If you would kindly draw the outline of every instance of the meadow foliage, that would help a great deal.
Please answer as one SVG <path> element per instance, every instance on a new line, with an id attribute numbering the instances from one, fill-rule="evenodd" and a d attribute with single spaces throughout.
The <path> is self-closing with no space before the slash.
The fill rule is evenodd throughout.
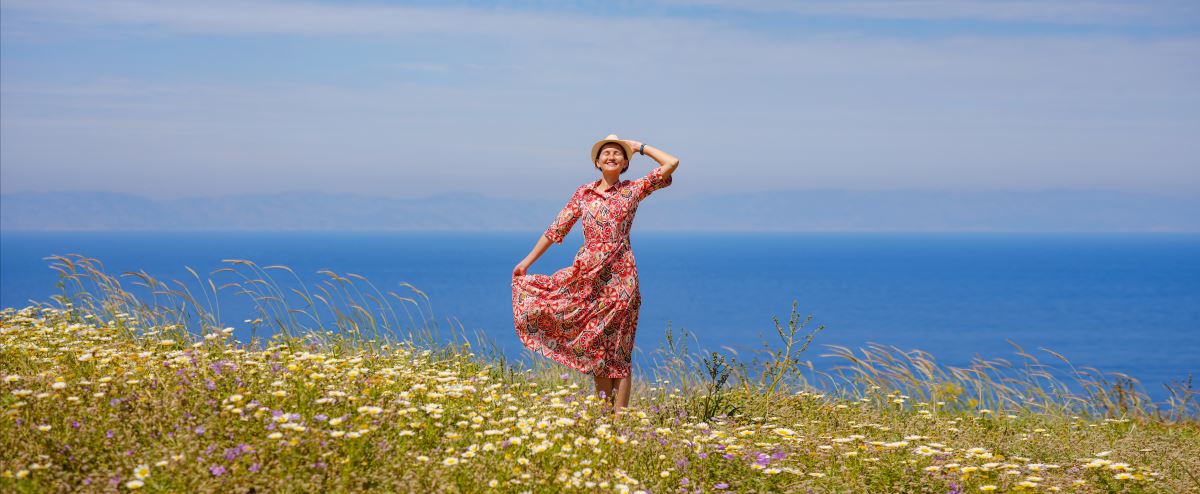
<path id="1" fill-rule="evenodd" d="M 135 295 L 92 258 L 54 256 L 63 291 L 53 304 L 0 311 L 0 410 L 0 490 L 7 492 L 94 491 L 212 492 L 807 492 L 1183 492 L 1200 490 L 1200 428 L 1189 382 L 1170 386 L 1168 401 L 1154 404 L 1133 378 L 1043 363 L 1020 349 L 1017 362 L 980 360 L 965 368 L 942 367 L 927 354 L 876 345 L 861 349 L 832 348 L 826 356 L 842 363 L 832 371 L 819 372 L 802 357 L 818 332 L 794 308 L 786 323 L 775 322 L 780 341 L 746 362 L 733 352 L 688 351 L 688 334 L 668 330 L 654 367 L 636 381 L 631 406 L 615 414 L 592 392 L 590 379 L 543 360 L 511 362 L 480 338 L 473 342 L 459 331 L 443 339 L 423 292 L 383 292 L 359 275 L 331 273 L 318 287 L 286 287 L 269 275 L 292 270 L 233 259 L 221 272 L 235 280 L 219 285 L 192 272 L 200 289 L 138 273 L 124 274 L 146 293 Z M 218 294 L 225 289 L 255 299 L 259 317 L 242 322 L 255 330 L 251 341 L 238 342 L 220 317 Z"/>

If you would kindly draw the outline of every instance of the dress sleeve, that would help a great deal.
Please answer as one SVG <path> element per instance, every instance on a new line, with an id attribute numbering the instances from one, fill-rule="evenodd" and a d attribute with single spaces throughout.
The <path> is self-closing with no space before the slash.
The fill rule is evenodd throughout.
<path id="1" fill-rule="evenodd" d="M 572 227 L 581 215 L 582 211 L 579 191 L 578 188 L 554 220 L 545 231 L 544 234 L 548 239 L 555 243 L 561 243 Z"/>
<path id="2" fill-rule="evenodd" d="M 673 177 L 669 175 L 664 177 L 661 167 L 655 167 L 645 176 L 634 181 L 635 189 L 639 201 L 645 198 L 655 191 L 671 185 Z"/>

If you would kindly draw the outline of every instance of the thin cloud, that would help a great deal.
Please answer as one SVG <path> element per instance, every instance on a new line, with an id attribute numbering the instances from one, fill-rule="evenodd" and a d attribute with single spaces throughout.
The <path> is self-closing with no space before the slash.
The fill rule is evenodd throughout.
<path id="1" fill-rule="evenodd" d="M 488 35 L 523 38 L 532 29 L 541 34 L 567 35 L 601 28 L 627 30 L 653 27 L 659 30 L 704 23 L 693 21 L 683 22 L 666 19 L 627 19 L 618 26 L 585 16 L 484 8 L 448 7 L 435 8 L 392 5 L 359 5 L 264 1 L 217 1 L 193 3 L 127 0 L 75 2 L 60 0 L 6 0 L 4 8 L 36 15 L 41 21 L 121 27 L 129 32 L 164 32 L 202 34 L 278 34 L 328 36 L 406 35 L 435 33 Z"/>
<path id="2" fill-rule="evenodd" d="M 1135 24 L 1163 25 L 1194 24 L 1200 20 L 1200 5 L 1193 1 L 1067 0 L 998 0 L 975 1 L 953 0 L 916 0 L 894 1 L 830 0 L 800 1 L 770 0 L 661 0 L 663 4 L 717 7 L 724 10 L 766 13 L 784 13 L 805 16 L 823 16 L 880 19 L 949 21 L 1028 22 L 1072 24 L 1126 25 Z"/>

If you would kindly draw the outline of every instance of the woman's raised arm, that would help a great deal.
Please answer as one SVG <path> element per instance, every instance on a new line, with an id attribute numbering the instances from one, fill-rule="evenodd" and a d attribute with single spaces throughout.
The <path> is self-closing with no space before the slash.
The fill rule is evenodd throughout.
<path id="1" fill-rule="evenodd" d="M 679 159 L 664 151 L 645 143 L 643 153 L 656 161 L 661 166 L 663 178 L 669 178 L 679 165 Z M 643 144 L 642 142 L 631 140 L 624 140 L 636 152 Z"/>

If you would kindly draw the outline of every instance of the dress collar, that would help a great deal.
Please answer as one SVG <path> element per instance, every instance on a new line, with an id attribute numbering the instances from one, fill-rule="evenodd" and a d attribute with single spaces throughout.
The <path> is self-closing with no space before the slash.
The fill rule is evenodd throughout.
<path id="1" fill-rule="evenodd" d="M 608 189 L 604 191 L 597 190 L 597 187 L 602 183 L 602 179 L 598 179 L 588 184 L 586 188 L 599 195 L 606 197 L 627 185 L 630 180 L 620 180 Z"/>

